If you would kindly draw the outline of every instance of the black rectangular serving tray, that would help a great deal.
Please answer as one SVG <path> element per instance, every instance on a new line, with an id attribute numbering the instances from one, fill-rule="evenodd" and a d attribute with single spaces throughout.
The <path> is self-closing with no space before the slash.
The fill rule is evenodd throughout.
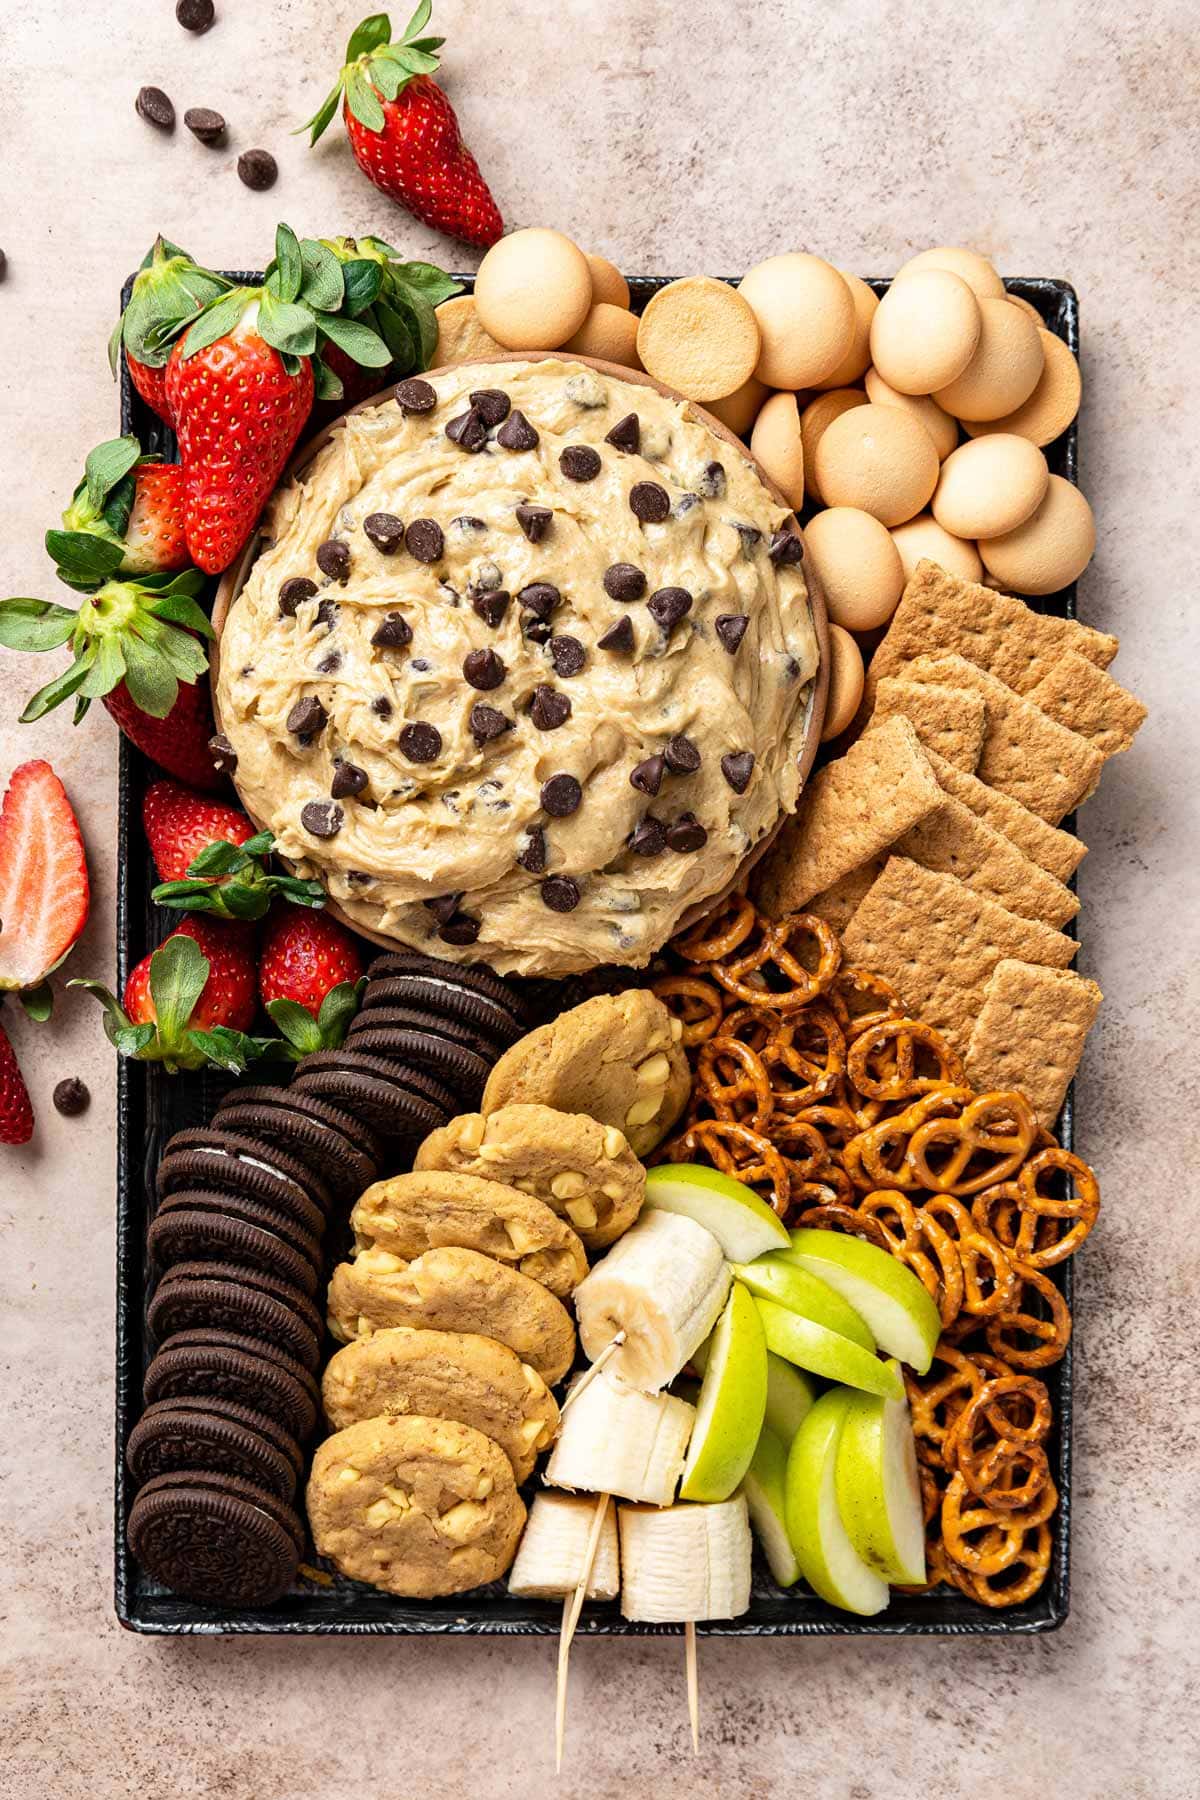
<path id="1" fill-rule="evenodd" d="M 243 1610 L 208 1607 L 173 1595 L 151 1579 L 127 1548 L 126 1526 L 135 1490 L 124 1464 L 124 1446 L 142 1408 L 142 1380 L 151 1352 L 145 1312 L 153 1283 L 146 1252 L 146 1230 L 153 1211 L 154 1175 L 163 1146 L 175 1130 L 206 1123 L 231 1081 L 215 1072 L 167 1076 L 159 1065 L 118 1061 L 117 1267 L 115 1471 L 115 1607 L 120 1624 L 136 1632 L 165 1635 L 259 1635 L 558 1634 L 561 1607 L 511 1596 L 502 1582 L 448 1599 L 425 1602 L 398 1599 L 336 1576 L 328 1586 L 305 1579 L 270 1607 Z M 803 1588 L 784 1593 L 773 1584 L 756 1549 L 751 1609 L 740 1619 L 699 1625 L 700 1633 L 725 1636 L 1025 1636 L 1057 1629 L 1068 1615 L 1071 1498 L 1072 1354 L 1070 1346 L 1061 1362 L 1041 1373 L 1051 1393 L 1056 1425 L 1047 1449 L 1060 1498 L 1050 1572 L 1041 1590 L 1021 1606 L 995 1612 L 945 1588 L 925 1597 L 895 1593 L 885 1614 L 868 1620 L 834 1609 Z M 158 770 L 124 738 L 120 744 L 117 926 L 119 987 L 138 960 L 165 936 L 178 917 L 154 906 L 149 897 L 155 878 L 141 823 L 142 795 Z M 1072 286 L 1057 279 L 1009 278 L 1006 289 L 1035 306 L 1048 326 L 1079 354 L 1078 299 Z M 121 432 L 138 434 L 144 448 L 175 459 L 174 436 L 140 400 L 122 364 L 120 384 Z M 626 1622 L 614 1604 L 587 1606 L 578 1629 L 585 1635 L 673 1635 L 682 1628 Z M 1077 423 L 1046 451 L 1053 472 L 1077 481 Z M 673 277 L 630 277 L 635 312 Z M 1076 617 L 1076 593 L 1073 587 L 1033 605 L 1059 616 Z M 1073 1096 L 1069 1094 L 1059 1126 L 1061 1142 L 1073 1146 Z M 1054 1273 L 1070 1305 L 1074 1294 L 1070 1261 Z M 236 272 L 230 278 L 250 286 L 261 279 L 258 273 Z M 473 275 L 458 276 L 467 293 L 473 290 Z M 873 278 L 870 284 L 881 294 L 889 282 Z M 122 306 L 128 301 L 132 277 L 122 292 Z"/>

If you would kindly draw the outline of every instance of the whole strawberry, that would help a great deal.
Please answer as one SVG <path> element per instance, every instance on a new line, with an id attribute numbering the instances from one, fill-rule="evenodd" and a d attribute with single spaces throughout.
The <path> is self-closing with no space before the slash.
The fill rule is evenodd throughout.
<path id="1" fill-rule="evenodd" d="M 89 572 L 94 547 L 85 540 L 96 539 L 121 555 L 107 563 L 104 572 L 128 575 L 179 571 L 189 566 L 184 527 L 184 486 L 182 469 L 143 454 L 137 437 L 127 436 L 100 444 L 88 454 L 83 476 L 62 516 L 62 529 L 48 532 L 45 545 L 61 569 Z"/>
<path id="2" fill-rule="evenodd" d="M 352 34 L 338 82 L 305 128 L 315 144 L 331 121 L 344 94 L 343 117 L 357 163 L 374 185 L 433 229 L 486 249 L 502 235 L 503 220 L 475 159 L 462 140 L 455 112 L 443 91 L 430 78 L 440 65 L 437 53 L 445 39 L 420 37 L 431 14 L 431 0 L 421 0 L 400 41 L 392 44 L 390 20 L 386 14 L 371 15 Z"/>
<path id="3" fill-rule="evenodd" d="M 266 1010 L 296 1054 L 302 1056 L 318 1049 L 339 1047 L 358 1006 L 365 967 L 358 938 L 327 914 L 284 904 L 273 909 L 264 928 L 259 961 L 259 992 Z"/>
<path id="4" fill-rule="evenodd" d="M 175 698 L 161 717 L 148 710 L 145 696 L 136 701 L 127 681 L 123 681 L 103 698 L 103 704 L 126 737 L 147 757 L 188 786 L 213 792 L 226 788 L 226 779 L 215 763 L 213 745 L 215 727 L 204 666 L 200 678 L 177 684 Z"/>
<path id="5" fill-rule="evenodd" d="M 145 258 L 133 282 L 130 300 L 109 341 L 109 359 L 113 374 L 117 374 L 120 355 L 124 352 L 133 385 L 147 405 L 168 424 L 173 423 L 165 395 L 165 370 L 173 336 L 183 322 L 229 287 L 227 279 L 197 265 L 187 252 L 159 236 Z"/>
<path id="6" fill-rule="evenodd" d="M 275 844 L 271 832 L 256 833 L 249 817 L 241 809 L 167 779 L 150 784 L 143 801 L 143 824 L 161 882 L 152 892 L 152 899 L 160 905 L 234 919 L 251 920 L 263 917 L 275 896 L 284 896 L 302 905 L 323 906 L 324 893 L 319 883 L 270 872 L 264 865 Z"/>
<path id="7" fill-rule="evenodd" d="M 29 1142 L 34 1128 L 34 1116 L 29 1094 L 10 1041 L 2 1025 L 0 1025 L 0 1144 L 21 1145 Z"/>

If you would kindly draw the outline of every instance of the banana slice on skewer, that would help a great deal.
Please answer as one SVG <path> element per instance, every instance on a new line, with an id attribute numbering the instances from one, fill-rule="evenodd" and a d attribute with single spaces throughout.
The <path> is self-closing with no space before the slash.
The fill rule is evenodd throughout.
<path id="1" fill-rule="evenodd" d="M 653 1393 L 669 1383 L 711 1331 L 727 1297 L 732 1275 L 719 1243 L 707 1229 L 683 1215 L 649 1210 L 602 1258 L 576 1290 L 574 1296 L 582 1345 L 589 1359 L 596 1360 L 623 1330 L 626 1339 L 609 1362 L 611 1371 L 632 1387 Z"/>
<path id="2" fill-rule="evenodd" d="M 593 1497 L 544 1492 L 535 1497 L 508 1581 L 509 1593 L 529 1598 L 558 1599 L 573 1594 L 583 1576 L 597 1503 Z M 615 1507 L 608 1506 L 585 1588 L 585 1599 L 607 1601 L 616 1598 L 620 1589 L 618 1543 Z"/>
<path id="3" fill-rule="evenodd" d="M 593 1493 L 611 1493 L 625 1499 L 667 1507 L 674 1498 L 695 1417 L 695 1408 L 685 1401 L 665 1393 L 647 1394 L 620 1384 L 605 1370 L 590 1380 L 583 1374 L 578 1402 L 564 1407 L 560 1433 L 545 1469 L 545 1478 L 551 1485 Z"/>
<path id="4" fill-rule="evenodd" d="M 749 1609 L 752 1543 L 746 1501 L 740 1493 L 730 1500 L 711 1504 L 682 1503 L 665 1509 L 626 1504 L 618 1508 L 622 1578 L 621 1610 L 625 1619 L 658 1623 L 678 1623 L 735 1617 Z"/>

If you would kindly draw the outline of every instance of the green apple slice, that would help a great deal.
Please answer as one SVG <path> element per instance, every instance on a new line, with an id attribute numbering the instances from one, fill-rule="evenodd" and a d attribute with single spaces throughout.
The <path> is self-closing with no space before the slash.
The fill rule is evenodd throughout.
<path id="1" fill-rule="evenodd" d="M 860 1345 L 823 1326 L 768 1299 L 756 1298 L 768 1348 L 786 1360 L 835 1382 L 893 1399 L 900 1399 L 905 1391 L 896 1368 L 883 1362 Z"/>
<path id="2" fill-rule="evenodd" d="M 781 1588 L 791 1587 L 799 1577 L 800 1566 L 788 1536 L 786 1518 L 786 1476 L 788 1456 L 784 1443 L 774 1431 L 764 1425 L 752 1460 L 742 1482 L 752 1526 L 761 1544 L 773 1578 Z"/>
<path id="3" fill-rule="evenodd" d="M 786 1258 L 785 1253 L 771 1253 L 750 1264 L 734 1264 L 735 1275 L 757 1296 L 776 1302 L 870 1351 L 875 1350 L 875 1339 L 858 1313 L 831 1285 Z"/>
<path id="4" fill-rule="evenodd" d="M 876 1615 L 888 1605 L 889 1591 L 886 1581 L 861 1558 L 843 1524 L 838 1504 L 836 1473 L 839 1445 L 853 1394 L 841 1387 L 823 1394 L 808 1414 L 790 1449 L 786 1474 L 786 1519 L 788 1535 L 805 1579 L 817 1594 L 834 1606 L 862 1615 Z"/>
<path id="5" fill-rule="evenodd" d="M 705 1227 L 718 1241 L 730 1261 L 746 1262 L 767 1251 L 789 1248 L 788 1232 L 772 1208 L 747 1186 L 717 1170 L 702 1165 L 682 1164 L 661 1164 L 647 1172 L 645 1202 L 648 1207 L 680 1213 Z"/>
<path id="6" fill-rule="evenodd" d="M 836 1458 L 836 1492 L 841 1519 L 859 1556 L 886 1579 L 912 1585 L 925 1581 L 925 1531 L 915 1444 L 906 1400 L 888 1400 L 858 1392 L 848 1403 Z"/>
<path id="7" fill-rule="evenodd" d="M 929 1370 L 941 1327 L 937 1306 L 915 1274 L 885 1251 L 861 1239 L 837 1232 L 800 1228 L 791 1232 L 789 1250 L 778 1252 L 783 1259 L 817 1277 L 838 1292 L 864 1319 L 882 1350 L 901 1359 L 920 1374 Z"/>
<path id="8" fill-rule="evenodd" d="M 817 1385 L 806 1373 L 768 1349 L 767 1356 L 767 1388 L 764 1427 L 770 1429 L 780 1440 L 786 1452 L 805 1417 L 817 1398 L 819 1390 Z"/>
<path id="9" fill-rule="evenodd" d="M 767 1357 L 764 1331 L 754 1300 L 747 1290 L 736 1282 L 710 1339 L 694 1425 L 681 1478 L 680 1499 L 712 1503 L 727 1500 L 739 1486 L 752 1458 L 762 1428 L 767 1392 Z"/>

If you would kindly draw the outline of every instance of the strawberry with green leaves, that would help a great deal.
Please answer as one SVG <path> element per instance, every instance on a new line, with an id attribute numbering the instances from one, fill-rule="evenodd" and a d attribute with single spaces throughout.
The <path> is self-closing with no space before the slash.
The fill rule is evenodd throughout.
<path id="1" fill-rule="evenodd" d="M 33 1018 L 48 1018 L 52 1002 L 47 976 L 62 963 L 81 933 L 89 913 L 91 884 L 78 823 L 63 785 L 47 761 L 26 762 L 13 772 L 0 812 L 0 990 L 14 991 Z"/>
<path id="2" fill-rule="evenodd" d="M 322 136 L 342 100 L 343 118 L 357 163 L 374 185 L 432 228 L 485 249 L 502 236 L 503 220 L 475 159 L 463 142 L 452 104 L 431 77 L 438 68 L 442 37 L 422 37 L 431 13 L 431 0 L 421 0 L 399 41 L 393 44 L 389 16 L 376 13 L 362 22 L 351 37 L 338 82 L 306 126 L 313 144 Z"/>
<path id="3" fill-rule="evenodd" d="M 88 453 L 84 474 L 62 516 L 63 529 L 47 532 L 46 548 L 59 566 L 71 568 L 73 557 L 83 556 L 86 564 L 89 547 L 80 539 L 95 538 L 122 552 L 113 572 L 129 575 L 181 570 L 190 566 L 184 530 L 184 482 L 181 468 L 144 453 L 133 435 L 105 442 Z"/>
<path id="4" fill-rule="evenodd" d="M 376 236 L 342 237 L 320 240 L 342 262 L 346 312 L 380 334 L 392 355 L 387 369 L 370 370 L 359 367 L 334 343 L 324 345 L 322 360 L 338 382 L 340 391 L 329 397 L 340 402 L 339 410 L 366 399 L 387 383 L 428 368 L 436 351 L 438 328 L 434 308 L 461 291 L 461 285 L 435 265 L 421 261 L 404 262 L 390 245 Z"/>
<path id="5" fill-rule="evenodd" d="M 168 424 L 173 423 L 165 394 L 165 371 L 173 339 L 182 324 L 231 285 L 225 278 L 197 265 L 186 251 L 159 236 L 134 278 L 131 297 L 109 341 L 109 362 L 115 377 L 123 350 L 135 389 L 154 412 Z"/>
<path id="6" fill-rule="evenodd" d="M 231 919 L 250 920 L 262 918 L 275 898 L 284 898 L 303 906 L 322 907 L 326 896 L 319 883 L 272 872 L 265 865 L 275 843 L 270 831 L 257 832 L 243 810 L 170 780 L 160 780 L 148 787 L 143 803 L 143 824 L 161 882 L 150 895 L 158 905 Z"/>
<path id="7" fill-rule="evenodd" d="M 320 1049 L 339 1047 L 358 1008 L 365 979 L 363 956 L 358 938 L 328 915 L 285 904 L 273 909 L 265 925 L 260 949 L 258 978 L 260 998 L 296 1058 Z"/>
<path id="8" fill-rule="evenodd" d="M 34 1128 L 34 1115 L 28 1090 L 6 1031 L 0 1024 L 0 1144 L 18 1146 L 27 1143 L 32 1136 Z"/>

